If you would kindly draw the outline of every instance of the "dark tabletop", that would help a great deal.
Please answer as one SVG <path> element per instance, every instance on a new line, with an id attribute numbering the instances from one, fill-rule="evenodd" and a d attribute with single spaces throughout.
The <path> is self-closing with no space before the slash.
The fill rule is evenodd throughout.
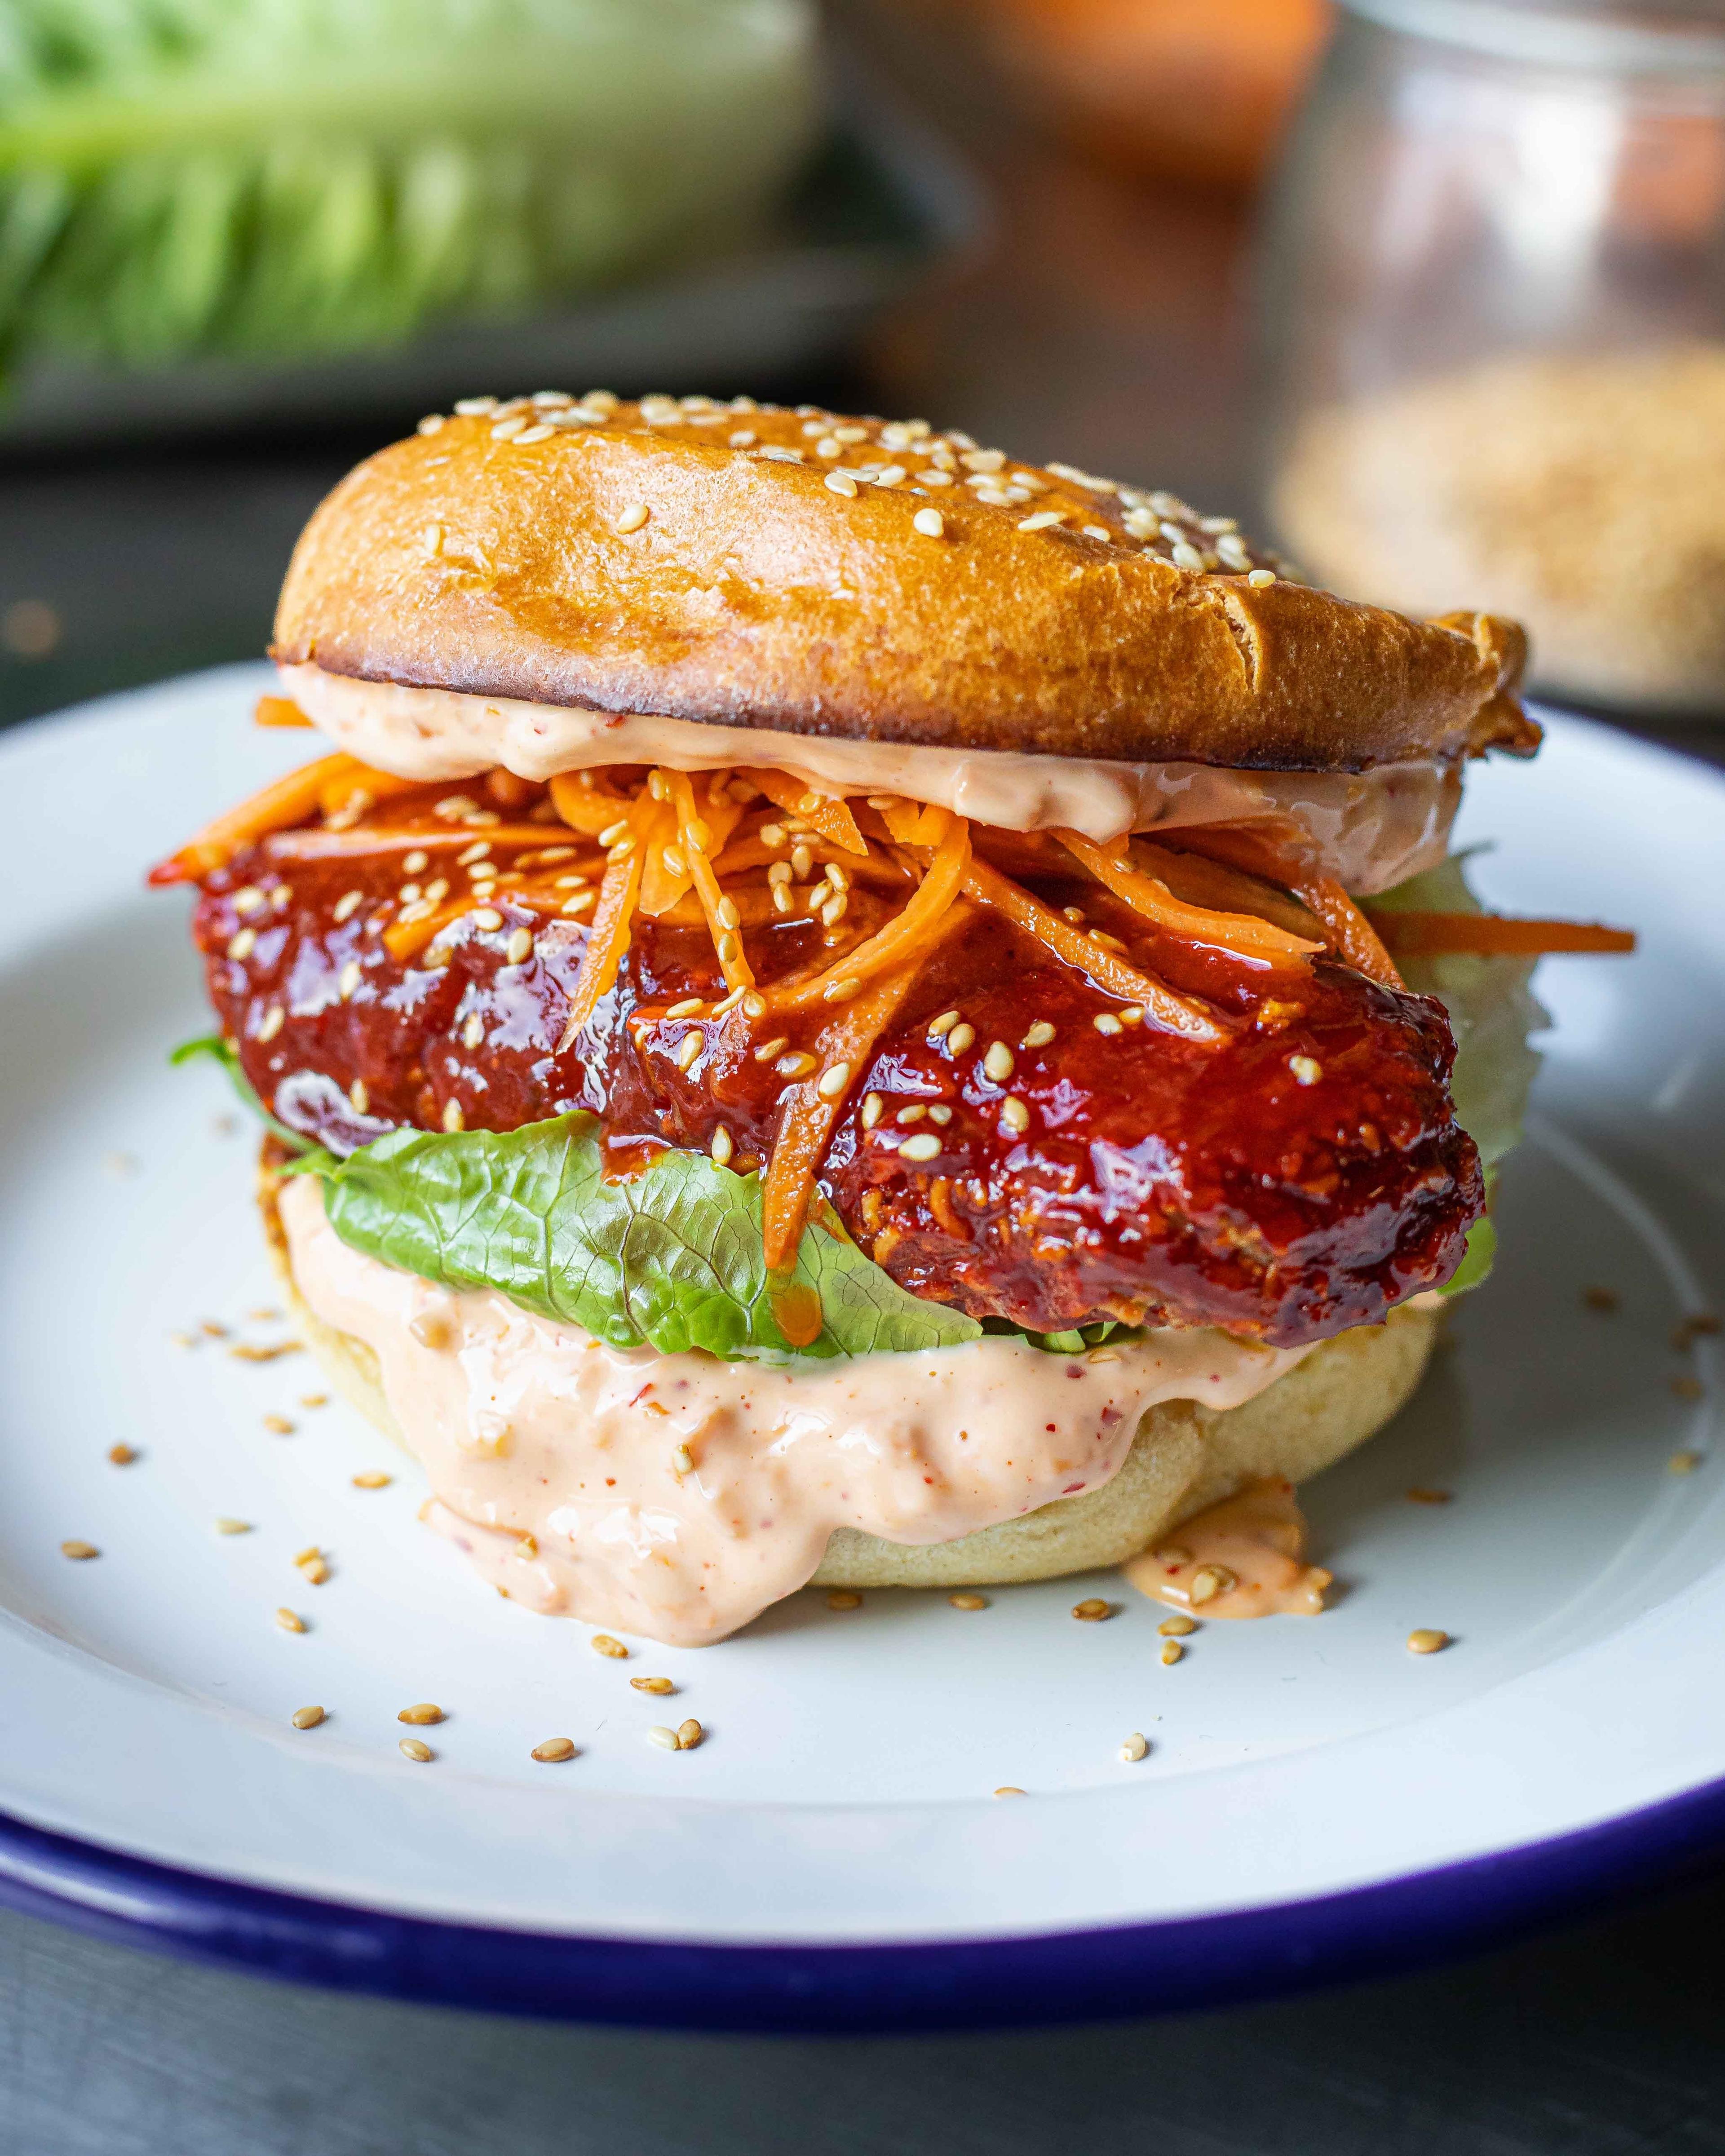
<path id="1" fill-rule="evenodd" d="M 516 2156 L 929 2153 L 927 2156 L 1083 2156 L 1120 2148 L 1168 2156 L 1692 2156 L 1725 2148 L 1725 1868 L 1637 1905 L 1455 1967 L 1347 1991 L 1187 2019 L 1045 2033 L 839 2041 L 685 2037 L 552 2027 L 323 1995 L 92 1943 L 32 1920 L 0 1915 L 0 2156 Z M 975 160 L 995 204 L 994 229 L 972 259 L 946 264 L 864 344 L 789 382 L 614 383 L 757 391 L 962 424 L 981 439 L 1169 486 L 1209 506 L 1252 511 L 1255 462 L 1245 323 L 1246 210 L 1224 198 L 1117 181 L 1074 158 L 917 37 L 908 0 L 884 1 L 863 26 L 875 50 Z M 0 466 L 0 723 L 46 711 L 80 697 L 260 650 L 287 549 L 320 493 L 387 429 L 184 443 Z M 1725 762 L 1725 732 L 1701 728 L 1672 738 L 1687 751 Z"/>

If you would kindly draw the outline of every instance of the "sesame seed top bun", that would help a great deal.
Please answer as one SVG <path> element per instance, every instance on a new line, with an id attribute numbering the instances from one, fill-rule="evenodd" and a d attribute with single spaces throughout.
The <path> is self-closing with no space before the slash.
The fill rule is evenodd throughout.
<path id="1" fill-rule="evenodd" d="M 544 394 L 470 400 L 358 465 L 317 509 L 294 552 L 275 619 L 275 656 L 363 680 L 733 726 L 959 748 L 1277 770 L 1359 770 L 1381 762 L 1535 747 L 1539 734 L 1517 701 L 1525 640 L 1513 623 L 1467 613 L 1425 624 L 1305 587 L 1224 519 L 1204 517 L 1173 497 L 979 448 L 962 433 L 736 401 Z"/>

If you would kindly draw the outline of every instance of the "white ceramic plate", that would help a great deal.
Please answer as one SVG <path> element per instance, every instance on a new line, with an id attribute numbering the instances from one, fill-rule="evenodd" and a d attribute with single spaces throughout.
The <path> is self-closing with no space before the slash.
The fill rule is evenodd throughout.
<path id="1" fill-rule="evenodd" d="M 345 1409 L 297 1404 L 318 1380 L 303 1355 L 247 1363 L 228 1349 L 283 1336 L 249 1199 L 253 1137 L 213 1071 L 168 1070 L 167 1050 L 208 1024 L 180 895 L 146 895 L 141 871 L 205 817 L 314 746 L 246 723 L 263 670 L 229 669 L 95 706 L 0 742 L 8 829 L 0 952 L 0 1894 L 76 1922 L 326 1980 L 531 2009 L 733 2025 L 878 2025 L 1028 2018 L 1217 1996 L 1431 1952 L 1657 1866 L 1724 1832 L 1725 1475 L 1717 1458 L 1718 1341 L 1673 1349 L 1678 1318 L 1725 1300 L 1725 783 L 1707 771 L 1576 721 L 1556 721 L 1541 762 L 1475 772 L 1462 831 L 1500 842 L 1480 873 L 1495 904 L 1635 926 L 1636 958 L 1548 960 L 1538 985 L 1555 1018 L 1535 1128 L 1504 1174 L 1497 1276 L 1455 1316 L 1453 1343 L 1396 1426 L 1309 1490 L 1318 1551 L 1346 1588 L 1322 1619 L 1204 1627 L 1176 1668 L 1158 1661 L 1158 1610 L 1105 1575 L 995 1592 L 983 1613 L 895 1592 L 844 1615 L 802 1594 L 726 1645 L 601 1659 L 583 1624 L 538 1619 L 490 1595 L 418 1522 L 415 1472 Z M 397 1709 L 424 1698 L 445 1707 L 429 1766 L 401 1758 Z M 644 1734 L 672 1707 L 711 1732 L 697 1752 L 664 1753 Z M 290 1558 L 312 1542 L 331 1553 L 333 1578 L 309 1589 Z M 1122 1605 L 1108 1624 L 1074 1624 L 1072 1603 L 1099 1592 Z M 1414 1658 L 1403 1643 L 1421 1625 L 1453 1635 L 1448 1652 Z M 629 1690 L 644 1671 L 676 1680 L 674 1704 Z M 553 1734 L 580 1748 L 558 1767 L 527 1756 Z M 315 1702 L 329 1719 L 302 1733 L 289 1717 Z M 1455 1493 L 1440 1508 L 1405 1499 L 1427 1484 Z M 1141 1764 L 1117 1757 L 1134 1729 L 1152 1745 Z M 299 1637 L 274 1621 L 285 1603 L 311 1621 Z M 1585 1306 L 1587 1287 L 1615 1291 L 1615 1315 Z M 374 1466 L 396 1479 L 368 1493 L 350 1478 Z"/>

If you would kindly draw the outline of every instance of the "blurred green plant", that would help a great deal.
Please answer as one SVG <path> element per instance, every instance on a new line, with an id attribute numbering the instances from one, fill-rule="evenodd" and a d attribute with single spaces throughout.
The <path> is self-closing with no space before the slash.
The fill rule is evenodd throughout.
<path id="1" fill-rule="evenodd" d="M 433 316 L 507 313 L 615 280 L 670 257 L 729 243 L 760 218 L 813 139 L 816 110 L 812 24 L 803 0 L 0 0 L 0 367 L 59 352 L 136 367 L 207 354 L 283 358 L 389 344 Z"/>

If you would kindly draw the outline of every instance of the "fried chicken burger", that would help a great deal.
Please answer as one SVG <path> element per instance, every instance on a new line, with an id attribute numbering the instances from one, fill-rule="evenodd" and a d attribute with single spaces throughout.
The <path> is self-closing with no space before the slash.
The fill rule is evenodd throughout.
<path id="1" fill-rule="evenodd" d="M 424 1464 L 429 1518 L 515 1599 L 675 1642 L 716 1640 L 804 1584 L 959 1587 L 1049 1577 L 1157 1553 L 1179 1599 L 1182 1521 L 1243 1489 L 1298 1482 L 1378 1430 L 1420 1380 L 1441 1296 L 1489 1264 L 1488 1167 L 1512 1139 L 1527 1078 L 1532 954 L 1589 934 L 1482 916 L 1445 854 L 1466 760 L 1538 744 L 1515 696 L 1523 646 L 1512 624 L 1471 613 L 1420 623 L 1305 587 L 1224 518 L 1065 465 L 1021 463 L 957 431 L 701 397 L 627 403 L 598 393 L 470 399 L 361 465 L 315 513 L 286 576 L 264 721 L 317 726 L 335 750 L 217 820 L 155 874 L 198 886 L 194 930 L 221 1030 L 208 1041 L 266 1116 L 262 1210 L 306 1340 L 341 1389 Z"/>

